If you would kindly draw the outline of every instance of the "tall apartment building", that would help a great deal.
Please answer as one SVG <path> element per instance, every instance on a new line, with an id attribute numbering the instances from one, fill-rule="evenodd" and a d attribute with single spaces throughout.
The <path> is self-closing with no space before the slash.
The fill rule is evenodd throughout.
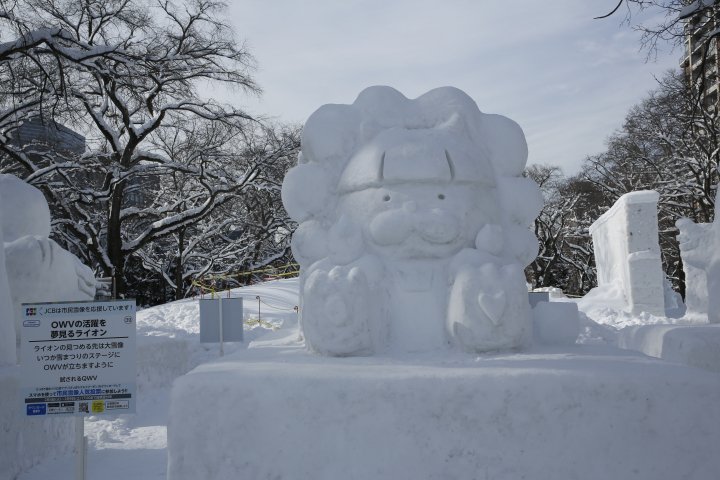
<path id="1" fill-rule="evenodd" d="M 720 36 L 720 2 L 713 0 L 697 0 L 689 3 L 680 14 L 680 19 L 685 21 L 685 53 L 681 65 L 690 84 L 700 89 L 703 102 L 707 107 L 716 108 L 720 97 L 720 77 L 718 73 L 718 36 Z"/>

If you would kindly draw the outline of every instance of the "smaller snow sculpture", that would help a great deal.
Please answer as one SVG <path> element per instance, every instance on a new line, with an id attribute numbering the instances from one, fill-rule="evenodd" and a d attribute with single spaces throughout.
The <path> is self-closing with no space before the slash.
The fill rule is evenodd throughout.
<path id="1" fill-rule="evenodd" d="M 453 343 L 474 352 L 522 346 L 531 334 L 530 315 L 523 267 L 532 261 L 537 251 L 537 240 L 527 227 L 540 210 L 543 201 L 536 184 L 522 175 L 528 154 L 523 131 L 515 122 L 498 115 L 482 114 L 473 100 L 460 90 L 448 87 L 435 89 L 412 101 L 390 87 L 372 87 L 363 91 L 352 105 L 325 105 L 313 114 L 304 127 L 299 165 L 288 171 L 282 190 L 283 202 L 289 214 L 300 224 L 293 237 L 292 250 L 301 267 L 301 325 L 306 344 L 314 351 L 331 355 L 369 354 L 383 350 L 430 351 Z"/>
<path id="2" fill-rule="evenodd" d="M 624 297 L 623 302 L 631 313 L 638 314 L 643 311 L 656 315 L 665 316 L 665 298 L 664 283 L 658 238 L 657 203 L 660 195 L 654 191 L 635 191 L 621 196 L 613 206 L 593 223 L 589 229 L 592 236 L 597 269 L 598 287 L 592 294 L 598 296 L 601 291 L 613 292 L 620 291 Z"/>
<path id="3" fill-rule="evenodd" d="M 715 221 L 710 224 L 697 224 L 686 218 L 679 219 L 676 223 L 679 233 L 678 237 L 686 279 L 686 301 L 688 313 L 707 314 L 708 323 L 720 323 L 720 221 L 718 217 L 719 211 L 720 189 L 715 200 Z"/>
<path id="4" fill-rule="evenodd" d="M 92 271 L 73 254 L 65 250 L 48 237 L 50 230 L 50 212 L 46 201 L 40 191 L 14 176 L 3 174 L 0 178 L 0 216 L 4 238 L 5 265 L 7 272 L 11 300 L 14 310 L 16 333 L 19 342 L 20 322 L 22 317 L 21 304 L 26 303 L 93 300 L 95 294 L 96 282 Z"/>

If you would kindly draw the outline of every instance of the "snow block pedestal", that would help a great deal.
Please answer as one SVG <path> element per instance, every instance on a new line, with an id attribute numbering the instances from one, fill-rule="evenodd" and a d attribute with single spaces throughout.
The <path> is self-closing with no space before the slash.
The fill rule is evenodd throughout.
<path id="1" fill-rule="evenodd" d="M 720 324 L 711 324 L 709 325 L 646 325 L 626 328 L 620 331 L 618 342 L 620 347 L 641 352 L 653 357 L 661 358 L 667 361 L 680 363 L 720 373 Z"/>
<path id="2" fill-rule="evenodd" d="M 579 346 L 553 352 L 545 350 L 519 354 L 471 356 L 467 355 L 329 358 L 312 355 L 300 347 L 252 348 L 198 368 L 175 381 L 172 393 L 168 431 L 169 480 L 226 479 L 287 479 L 298 480 L 435 479 L 552 480 L 565 479 L 606 480 L 610 478 L 644 480 L 710 479 L 720 471 L 720 459 L 716 451 L 720 436 L 720 375 L 664 362 L 617 349 Z"/>
<path id="3" fill-rule="evenodd" d="M 539 303 L 533 307 L 534 340 L 539 344 L 552 345 L 574 345 L 580 333 L 580 325 L 577 304 L 572 302 L 552 302 L 547 301 Z"/>

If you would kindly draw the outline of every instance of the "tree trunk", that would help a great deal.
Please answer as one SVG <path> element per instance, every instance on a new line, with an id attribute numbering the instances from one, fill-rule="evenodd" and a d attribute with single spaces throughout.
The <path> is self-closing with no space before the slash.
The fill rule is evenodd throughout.
<path id="1" fill-rule="evenodd" d="M 175 272 L 175 286 L 176 284 L 175 299 L 178 300 L 184 298 L 184 290 L 183 267 L 183 262 L 182 255 L 184 248 L 184 237 L 185 229 L 183 228 L 178 231 L 178 254 L 176 259 Z"/>
<path id="2" fill-rule="evenodd" d="M 117 295 L 121 296 L 125 294 L 127 288 L 124 276 L 124 270 L 125 256 L 122 249 L 122 226 L 120 218 L 120 213 L 122 206 L 123 195 L 125 186 L 125 181 L 121 181 L 115 187 L 113 191 L 109 208 L 107 232 L 107 242 L 108 256 L 114 269 Z"/>

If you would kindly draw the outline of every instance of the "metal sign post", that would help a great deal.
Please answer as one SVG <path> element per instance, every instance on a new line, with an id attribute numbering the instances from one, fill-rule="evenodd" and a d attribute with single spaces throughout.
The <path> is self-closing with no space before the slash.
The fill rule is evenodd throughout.
<path id="1" fill-rule="evenodd" d="M 218 319 L 218 323 L 220 351 L 220 357 L 224 356 L 223 333 L 223 303 L 222 299 L 219 299 L 218 306 L 219 312 Z"/>
<path id="2" fill-rule="evenodd" d="M 75 439 L 76 461 L 76 480 L 86 480 L 87 455 L 87 437 L 84 433 L 84 416 L 77 416 L 75 420 Z"/>

